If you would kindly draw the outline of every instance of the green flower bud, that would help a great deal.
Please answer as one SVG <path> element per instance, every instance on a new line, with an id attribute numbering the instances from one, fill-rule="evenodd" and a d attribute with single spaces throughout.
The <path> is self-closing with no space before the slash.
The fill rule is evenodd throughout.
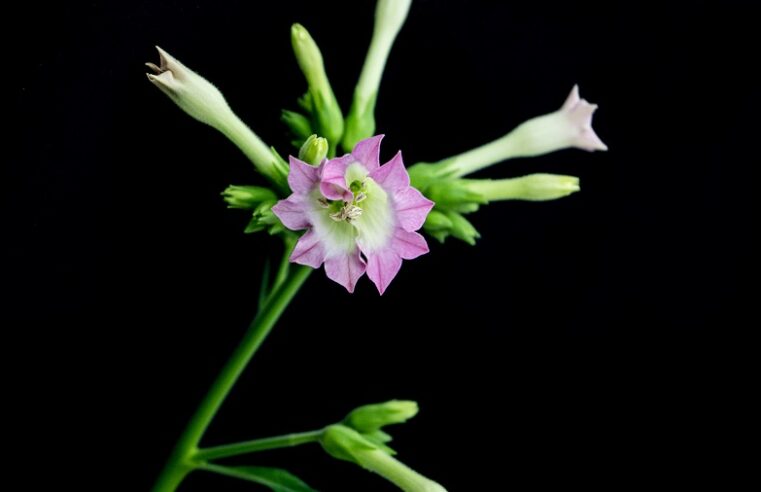
<path id="1" fill-rule="evenodd" d="M 452 221 L 443 213 L 435 209 L 428 213 L 429 214 L 424 224 L 424 229 L 430 233 L 434 231 L 445 231 L 451 229 L 453 225 Z"/>
<path id="2" fill-rule="evenodd" d="M 271 210 L 272 206 L 275 206 L 276 200 L 261 202 L 253 211 L 252 216 L 248 224 L 244 230 L 244 233 L 253 233 L 262 231 L 266 229 L 272 235 L 285 231 L 285 228 L 277 217 Z"/>
<path id="3" fill-rule="evenodd" d="M 263 202 L 269 202 L 278 200 L 276 194 L 268 188 L 256 186 L 241 186 L 231 185 L 222 192 L 222 195 L 229 208 L 248 209 L 253 210 Z"/>
<path id="4" fill-rule="evenodd" d="M 352 462 L 370 471 L 377 473 L 393 483 L 405 492 L 447 492 L 441 485 L 421 475 L 405 465 L 362 436 L 353 429 L 340 424 L 328 426 L 324 431 L 320 441 L 326 452 L 337 459 Z"/>
<path id="5" fill-rule="evenodd" d="M 539 173 L 511 179 L 493 180 L 463 180 L 467 189 L 484 197 L 487 201 L 506 200 L 518 200 L 543 201 L 557 199 L 567 196 L 580 190 L 579 179 L 573 176 L 546 174 Z"/>
<path id="6" fill-rule="evenodd" d="M 392 400 L 384 403 L 365 405 L 357 408 L 348 414 L 342 423 L 364 434 L 374 433 L 387 425 L 403 423 L 415 416 L 418 412 L 418 404 L 413 401 Z"/>
<path id="7" fill-rule="evenodd" d="M 452 211 L 446 211 L 445 213 L 452 223 L 452 227 L 448 232 L 453 236 L 471 245 L 475 245 L 476 239 L 480 238 L 480 235 L 473 225 L 459 213 Z"/>
<path id="8" fill-rule="evenodd" d="M 291 38 L 293 48 L 298 64 L 308 83 L 308 94 L 305 98 L 305 105 L 311 112 L 314 131 L 327 138 L 329 143 L 339 142 L 344 130 L 344 121 L 342 112 L 328 80 L 325 70 L 321 53 L 314 40 L 303 26 L 297 23 L 292 25 Z M 334 152 L 334 146 L 330 150 Z"/>
<path id="9" fill-rule="evenodd" d="M 320 443 L 328 454 L 340 460 L 348 461 L 360 464 L 356 456 L 363 451 L 369 451 L 378 450 L 377 446 L 365 438 L 355 430 L 340 424 L 336 424 L 326 427 L 321 438 Z"/>
<path id="10" fill-rule="evenodd" d="M 314 166 L 319 165 L 327 156 L 329 148 L 329 145 L 327 140 L 314 134 L 309 136 L 301 147 L 299 153 L 299 159 Z"/>

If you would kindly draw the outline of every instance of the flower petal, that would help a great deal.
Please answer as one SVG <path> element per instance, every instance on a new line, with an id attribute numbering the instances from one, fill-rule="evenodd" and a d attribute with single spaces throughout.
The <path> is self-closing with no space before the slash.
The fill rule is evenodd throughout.
<path id="1" fill-rule="evenodd" d="M 426 198 L 416 189 L 411 187 L 393 195 L 394 203 L 399 224 L 406 231 L 414 231 L 419 229 L 423 224 L 428 214 L 434 206 L 434 202 Z"/>
<path id="2" fill-rule="evenodd" d="M 314 231 L 310 229 L 303 235 L 299 239 L 290 257 L 290 261 L 296 263 L 312 267 L 317 269 L 325 260 L 325 252 L 323 247 Z"/>
<path id="3" fill-rule="evenodd" d="M 584 99 L 580 99 L 571 109 L 566 109 L 568 116 L 572 122 L 573 126 L 577 129 L 574 138 L 574 146 L 589 151 L 600 150 L 605 151 L 609 149 L 596 134 L 592 127 L 592 121 L 593 113 L 597 110 L 598 105 L 590 103 Z"/>
<path id="4" fill-rule="evenodd" d="M 357 239 L 357 232 L 351 224 L 345 221 L 336 221 L 331 218 L 327 210 L 318 205 L 314 205 L 316 206 L 307 212 L 313 231 L 317 234 L 326 251 L 326 256 L 330 257 L 354 253 L 357 248 L 356 237 Z M 319 191 L 314 193 L 319 196 Z"/>
<path id="5" fill-rule="evenodd" d="M 394 250 L 387 248 L 370 254 L 366 254 L 367 260 L 367 272 L 368 276 L 376 286 L 380 294 L 382 295 L 390 283 L 395 277 L 401 268 L 402 259 Z"/>
<path id="6" fill-rule="evenodd" d="M 322 174 L 320 180 L 320 190 L 325 197 L 331 200 L 346 200 L 348 201 L 352 199 L 352 193 L 347 189 L 345 176 L 347 168 L 356 161 L 350 153 L 339 158 L 328 160 L 321 166 Z"/>
<path id="7" fill-rule="evenodd" d="M 392 249 L 403 259 L 408 260 L 416 258 L 429 252 L 429 248 L 425 239 L 422 235 L 416 232 L 410 232 L 400 228 L 396 228 L 391 245 Z"/>
<path id="8" fill-rule="evenodd" d="M 377 183 L 371 179 L 367 179 L 365 185 L 367 197 L 360 205 L 363 210 L 362 216 L 351 223 L 358 233 L 356 242 L 365 254 L 371 253 L 388 247 L 392 238 L 396 222 L 393 204 L 388 193 Z"/>
<path id="9" fill-rule="evenodd" d="M 304 203 L 304 196 L 293 194 L 286 199 L 281 200 L 275 205 L 271 209 L 274 214 L 279 218 L 285 227 L 292 230 L 300 230 L 308 228 L 310 224 L 306 211 Z"/>
<path id="10" fill-rule="evenodd" d="M 369 176 L 387 191 L 392 193 L 404 190 L 410 186 L 410 180 L 409 175 L 403 163 L 401 151 L 399 151 L 390 161 L 371 172 Z"/>
<path id="11" fill-rule="evenodd" d="M 310 165 L 292 156 L 289 156 L 290 169 L 288 176 L 288 182 L 289 186 L 294 193 L 307 194 L 315 185 L 319 181 L 318 168 Z"/>
<path id="12" fill-rule="evenodd" d="M 325 260 L 325 271 L 327 276 L 332 280 L 344 286 L 349 293 L 353 293 L 357 282 L 365 272 L 366 266 L 360 255 L 358 247 L 353 253 L 343 255 L 339 255 Z"/>
<path id="13" fill-rule="evenodd" d="M 379 163 L 380 143 L 384 136 L 385 135 L 381 134 L 359 141 L 351 152 L 355 159 L 364 165 L 368 171 L 372 172 L 378 168 L 380 164 Z"/>
<path id="14" fill-rule="evenodd" d="M 566 99 L 561 108 L 561 110 L 569 110 L 575 106 L 580 100 L 579 88 L 578 84 L 575 84 Z"/>

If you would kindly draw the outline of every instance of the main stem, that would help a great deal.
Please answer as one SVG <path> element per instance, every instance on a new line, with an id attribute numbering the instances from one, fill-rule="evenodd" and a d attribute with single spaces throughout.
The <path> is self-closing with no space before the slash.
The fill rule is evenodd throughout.
<path id="1" fill-rule="evenodd" d="M 308 267 L 298 266 L 291 269 L 284 281 L 269 296 L 264 307 L 252 321 L 244 337 L 216 379 L 180 438 L 157 482 L 152 492 L 174 492 L 187 474 L 195 467 L 193 459 L 198 450 L 199 443 L 204 433 L 236 381 L 294 296 L 313 270 Z"/>

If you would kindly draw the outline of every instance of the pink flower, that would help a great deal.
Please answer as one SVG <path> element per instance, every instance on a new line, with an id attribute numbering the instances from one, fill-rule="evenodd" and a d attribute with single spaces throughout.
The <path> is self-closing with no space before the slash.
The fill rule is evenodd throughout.
<path id="1" fill-rule="evenodd" d="M 567 119 L 570 124 L 568 140 L 568 145 L 589 151 L 595 151 L 597 150 L 606 151 L 609 149 L 596 134 L 592 128 L 592 117 L 598 106 L 580 98 L 578 85 L 574 85 L 570 93 L 559 112 L 562 115 Z"/>
<path id="2" fill-rule="evenodd" d="M 365 272 L 382 294 L 399 271 L 403 259 L 413 259 L 429 251 L 424 238 L 416 232 L 423 224 L 434 204 L 412 186 L 400 152 L 384 165 L 379 164 L 380 143 L 384 135 L 379 135 L 358 142 L 351 153 L 335 159 L 325 160 L 317 167 L 290 156 L 289 185 L 293 193 L 286 199 L 280 201 L 271 209 L 288 229 L 307 231 L 299 240 L 290 258 L 292 262 L 317 268 L 324 263 L 327 276 L 353 293 L 357 281 Z"/>

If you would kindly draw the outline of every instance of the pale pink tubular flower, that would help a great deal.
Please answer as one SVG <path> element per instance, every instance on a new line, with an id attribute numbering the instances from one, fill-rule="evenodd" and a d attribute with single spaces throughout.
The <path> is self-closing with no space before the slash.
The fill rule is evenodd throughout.
<path id="1" fill-rule="evenodd" d="M 520 157 L 532 157 L 568 148 L 576 148 L 588 151 L 604 151 L 609 150 L 592 128 L 592 117 L 598 106 L 590 103 L 580 97 L 578 85 L 574 86 L 560 109 L 551 113 L 529 119 L 504 136 L 479 147 L 443 160 L 439 164 L 448 176 L 461 177 L 508 159 Z"/>
<path id="2" fill-rule="evenodd" d="M 280 201 L 271 209 L 288 229 L 307 231 L 299 240 L 290 258 L 292 262 L 317 268 L 324 263 L 327 276 L 352 292 L 359 278 L 366 272 L 382 295 L 399 270 L 403 259 L 413 259 L 429 251 L 424 238 L 415 231 L 421 228 L 434 204 L 412 186 L 400 152 L 384 165 L 379 164 L 380 143 L 384 135 L 379 135 L 358 142 L 351 153 L 335 159 L 325 160 L 318 166 L 312 166 L 291 156 L 288 182 L 293 193 L 286 199 Z"/>

